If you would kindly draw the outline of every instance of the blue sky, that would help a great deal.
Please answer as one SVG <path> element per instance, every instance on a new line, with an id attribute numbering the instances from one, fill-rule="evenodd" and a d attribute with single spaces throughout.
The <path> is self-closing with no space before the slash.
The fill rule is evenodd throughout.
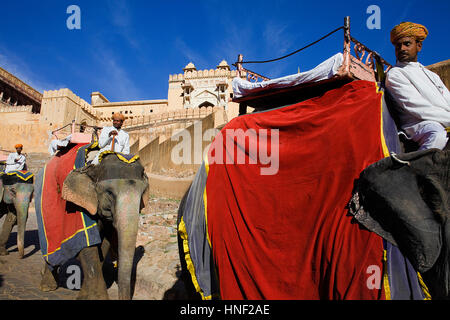
<path id="1" fill-rule="evenodd" d="M 182 73 L 182 68 L 192 61 L 198 69 L 214 69 L 223 58 L 231 65 L 235 62 L 238 54 L 242 52 L 245 60 L 264 60 L 278 57 L 300 48 L 342 25 L 345 16 L 351 16 L 351 32 L 354 37 L 382 55 L 388 62 L 395 63 L 393 48 L 389 41 L 389 34 L 392 27 L 402 21 L 411 21 L 424 24 L 430 33 L 418 58 L 422 64 L 427 65 L 450 58 L 449 26 L 450 0 L 410 1 L 353 0 L 343 1 L 313 1 L 247 0 L 243 1 L 193 0 L 152 1 L 148 0 L 55 0 L 29 1 L 2 1 L 2 18 L 0 22 L 0 66 L 13 73 L 40 91 L 57 89 L 66 87 L 90 103 L 90 92 L 100 91 L 111 101 L 154 99 L 167 99 L 169 74 Z M 249 69 L 272 78 L 278 77 L 310 69 L 332 55 L 342 50 L 343 35 L 341 30 L 320 43 L 286 59 L 268 64 L 246 65 Z M 81 11 L 81 30 L 69 30 L 65 24 L 70 15 L 66 11 L 70 5 L 78 5 Z M 368 29 L 366 23 L 371 14 L 366 12 L 370 4 L 380 7 L 381 29 Z"/>

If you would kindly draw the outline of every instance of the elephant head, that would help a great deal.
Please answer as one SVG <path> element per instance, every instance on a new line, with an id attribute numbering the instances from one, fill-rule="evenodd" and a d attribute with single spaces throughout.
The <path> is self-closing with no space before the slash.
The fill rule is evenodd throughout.
<path id="1" fill-rule="evenodd" d="M 450 294 L 450 222 L 449 218 L 450 212 L 450 150 L 429 149 L 424 151 L 420 151 L 396 155 L 383 159 L 367 167 L 361 174 L 356 185 L 356 191 L 350 203 L 350 211 L 361 224 L 397 246 L 410 261 L 416 270 L 422 273 L 434 298 L 448 298 Z"/>
<path id="2" fill-rule="evenodd" d="M 143 167 L 139 161 L 128 163 L 121 161 L 114 155 L 108 155 L 97 165 L 90 165 L 72 171 L 65 179 L 62 190 L 62 197 L 67 200 L 85 209 L 92 215 L 98 215 L 101 220 L 111 222 L 116 230 L 118 238 L 118 282 L 120 299 L 131 299 L 131 277 L 138 227 L 139 213 L 142 206 L 142 201 L 148 189 L 148 180 Z"/>
<path id="3" fill-rule="evenodd" d="M 14 175 L 9 175 L 5 174 L 0 177 L 0 202 L 2 201 L 9 207 L 8 211 L 15 211 L 17 218 L 18 231 L 17 234 L 17 245 L 20 259 L 24 256 L 24 239 L 29 206 L 32 198 L 34 189 L 32 177 L 25 181 Z M 13 224 L 9 227 L 4 227 L 0 236 L 0 245 L 5 245 L 15 221 L 8 221 L 10 220 L 4 222 Z"/>

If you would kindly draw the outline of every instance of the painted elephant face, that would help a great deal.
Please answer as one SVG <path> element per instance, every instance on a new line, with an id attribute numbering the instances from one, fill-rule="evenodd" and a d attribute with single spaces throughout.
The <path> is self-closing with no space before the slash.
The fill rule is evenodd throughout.
<path id="1" fill-rule="evenodd" d="M 0 177 L 0 201 L 13 206 L 9 207 L 14 207 L 17 218 L 18 231 L 17 234 L 17 244 L 20 258 L 24 256 L 24 239 L 29 206 L 33 195 L 34 187 L 32 177 L 25 181 L 14 175 L 7 175 L 5 174 Z"/>
<path id="2" fill-rule="evenodd" d="M 417 271 L 430 275 L 431 285 L 438 282 L 442 285 L 434 290 L 438 296 L 448 296 L 450 287 L 450 225 L 448 220 L 449 214 L 450 174 L 450 150 L 444 151 L 436 149 L 422 151 L 412 152 L 383 159 L 365 169 L 361 174 L 356 187 L 356 191 L 350 204 L 350 211 L 361 224 L 397 246 L 408 259 Z"/>
<path id="3" fill-rule="evenodd" d="M 0 201 L 2 198 L 4 202 L 8 204 L 14 204 L 15 202 L 18 204 L 23 202 L 28 203 L 30 202 L 33 194 L 34 189 L 33 182 L 33 178 L 26 181 L 21 180 L 13 175 L 11 176 L 4 174 L 0 180 Z"/>
<path id="4" fill-rule="evenodd" d="M 141 198 L 144 193 L 148 188 L 148 180 L 143 167 L 139 162 L 125 163 L 112 155 L 105 157 L 99 165 L 91 165 L 80 169 L 74 170 L 68 175 L 64 182 L 62 193 L 63 198 L 76 204 L 85 209 L 93 215 L 97 213 L 108 220 L 113 218 L 118 200 L 130 203 L 132 197 L 136 197 Z M 140 202 L 138 211 L 142 207 Z"/>

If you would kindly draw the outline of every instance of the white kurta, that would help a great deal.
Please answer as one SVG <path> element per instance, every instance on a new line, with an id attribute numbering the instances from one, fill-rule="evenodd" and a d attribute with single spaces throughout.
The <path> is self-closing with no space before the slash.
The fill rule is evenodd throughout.
<path id="1" fill-rule="evenodd" d="M 445 127 L 450 127 L 450 94 L 440 78 L 437 74 L 427 69 L 418 62 L 409 62 L 405 63 L 399 62 L 387 73 L 386 84 L 386 88 L 396 101 L 398 114 L 401 128 L 414 140 L 422 144 L 420 140 L 427 127 L 437 129 L 442 137 L 438 138 L 442 141 L 445 137 Z M 437 134 L 434 131 L 433 135 Z M 442 128 L 438 125 L 441 124 Z"/>
<path id="2" fill-rule="evenodd" d="M 422 121 L 429 120 L 438 122 L 446 127 L 450 127 L 450 94 L 438 75 L 431 71 L 425 68 L 419 62 L 410 62 L 406 63 L 399 63 L 387 73 L 386 84 L 386 88 L 392 95 L 399 105 L 399 115 L 402 128 L 410 126 Z"/>
<path id="3" fill-rule="evenodd" d="M 51 141 L 51 142 L 48 149 L 49 153 L 53 156 L 58 150 L 58 147 L 66 147 L 69 143 L 71 138 L 71 134 L 63 139 L 59 140 L 56 139 Z"/>
<path id="4" fill-rule="evenodd" d="M 7 173 L 16 170 L 23 170 L 26 162 L 26 157 L 22 154 L 19 155 L 16 151 L 15 153 L 10 153 L 7 159 L 5 168 L 5 172 Z M 18 161 L 17 162 L 14 160 L 18 159 Z"/>
<path id="5" fill-rule="evenodd" d="M 112 143 L 113 137 L 109 137 L 109 133 L 112 131 L 118 131 L 118 135 L 114 136 L 115 143 L 114 144 L 114 151 L 119 152 L 125 154 L 130 154 L 129 134 L 123 130 L 119 130 L 112 126 L 108 127 L 104 127 L 102 130 L 98 141 L 100 149 L 101 148 L 99 152 L 92 162 L 94 164 L 98 164 L 98 157 L 103 151 L 107 150 L 111 150 Z"/>

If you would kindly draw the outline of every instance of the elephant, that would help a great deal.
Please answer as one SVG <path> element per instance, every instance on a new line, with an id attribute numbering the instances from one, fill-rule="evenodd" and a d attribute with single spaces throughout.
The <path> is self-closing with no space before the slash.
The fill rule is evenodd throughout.
<path id="1" fill-rule="evenodd" d="M 148 179 L 139 160 L 132 162 L 124 162 L 112 153 L 103 156 L 101 162 L 96 165 L 90 164 L 84 167 L 72 170 L 64 180 L 61 192 L 62 198 L 88 212 L 96 222 L 103 242 L 99 244 L 83 248 L 77 255 L 77 259 L 80 261 L 84 276 L 78 299 L 109 299 L 102 271 L 102 263 L 109 249 L 112 256 L 118 256 L 118 277 L 119 299 L 131 299 L 131 281 L 137 234 L 138 230 L 139 214 L 144 205 L 144 201 L 148 195 Z M 41 290 L 48 291 L 57 288 L 57 279 L 55 279 L 55 273 L 45 267 L 41 283 Z"/>
<path id="2" fill-rule="evenodd" d="M 183 239 L 179 231 L 179 227 L 183 216 L 183 213 L 186 207 L 186 201 L 190 190 L 192 186 L 192 183 L 181 199 L 177 213 L 177 240 L 179 256 L 180 264 L 181 268 L 180 277 L 184 285 L 188 300 L 200 300 L 202 299 L 201 295 L 197 292 L 190 275 L 186 261 L 186 252 L 185 254 Z"/>
<path id="3" fill-rule="evenodd" d="M 4 214 L 7 215 L 0 234 L 0 255 L 7 255 L 9 254 L 6 248 L 6 243 L 15 224 L 18 224 L 17 241 L 17 245 L 20 259 L 24 257 L 24 244 L 25 232 L 29 206 L 33 196 L 34 187 L 33 184 L 33 176 L 31 176 L 25 181 L 14 175 L 3 174 L 0 178 L 0 217 Z"/>
<path id="4" fill-rule="evenodd" d="M 409 259 L 415 270 L 421 273 L 433 299 L 450 299 L 450 203 L 450 150 L 430 149 L 401 154 L 394 154 L 367 167 L 361 174 L 355 185 L 354 195 L 350 203 L 350 212 L 361 225 L 374 232 L 398 247 L 403 254 Z"/>

